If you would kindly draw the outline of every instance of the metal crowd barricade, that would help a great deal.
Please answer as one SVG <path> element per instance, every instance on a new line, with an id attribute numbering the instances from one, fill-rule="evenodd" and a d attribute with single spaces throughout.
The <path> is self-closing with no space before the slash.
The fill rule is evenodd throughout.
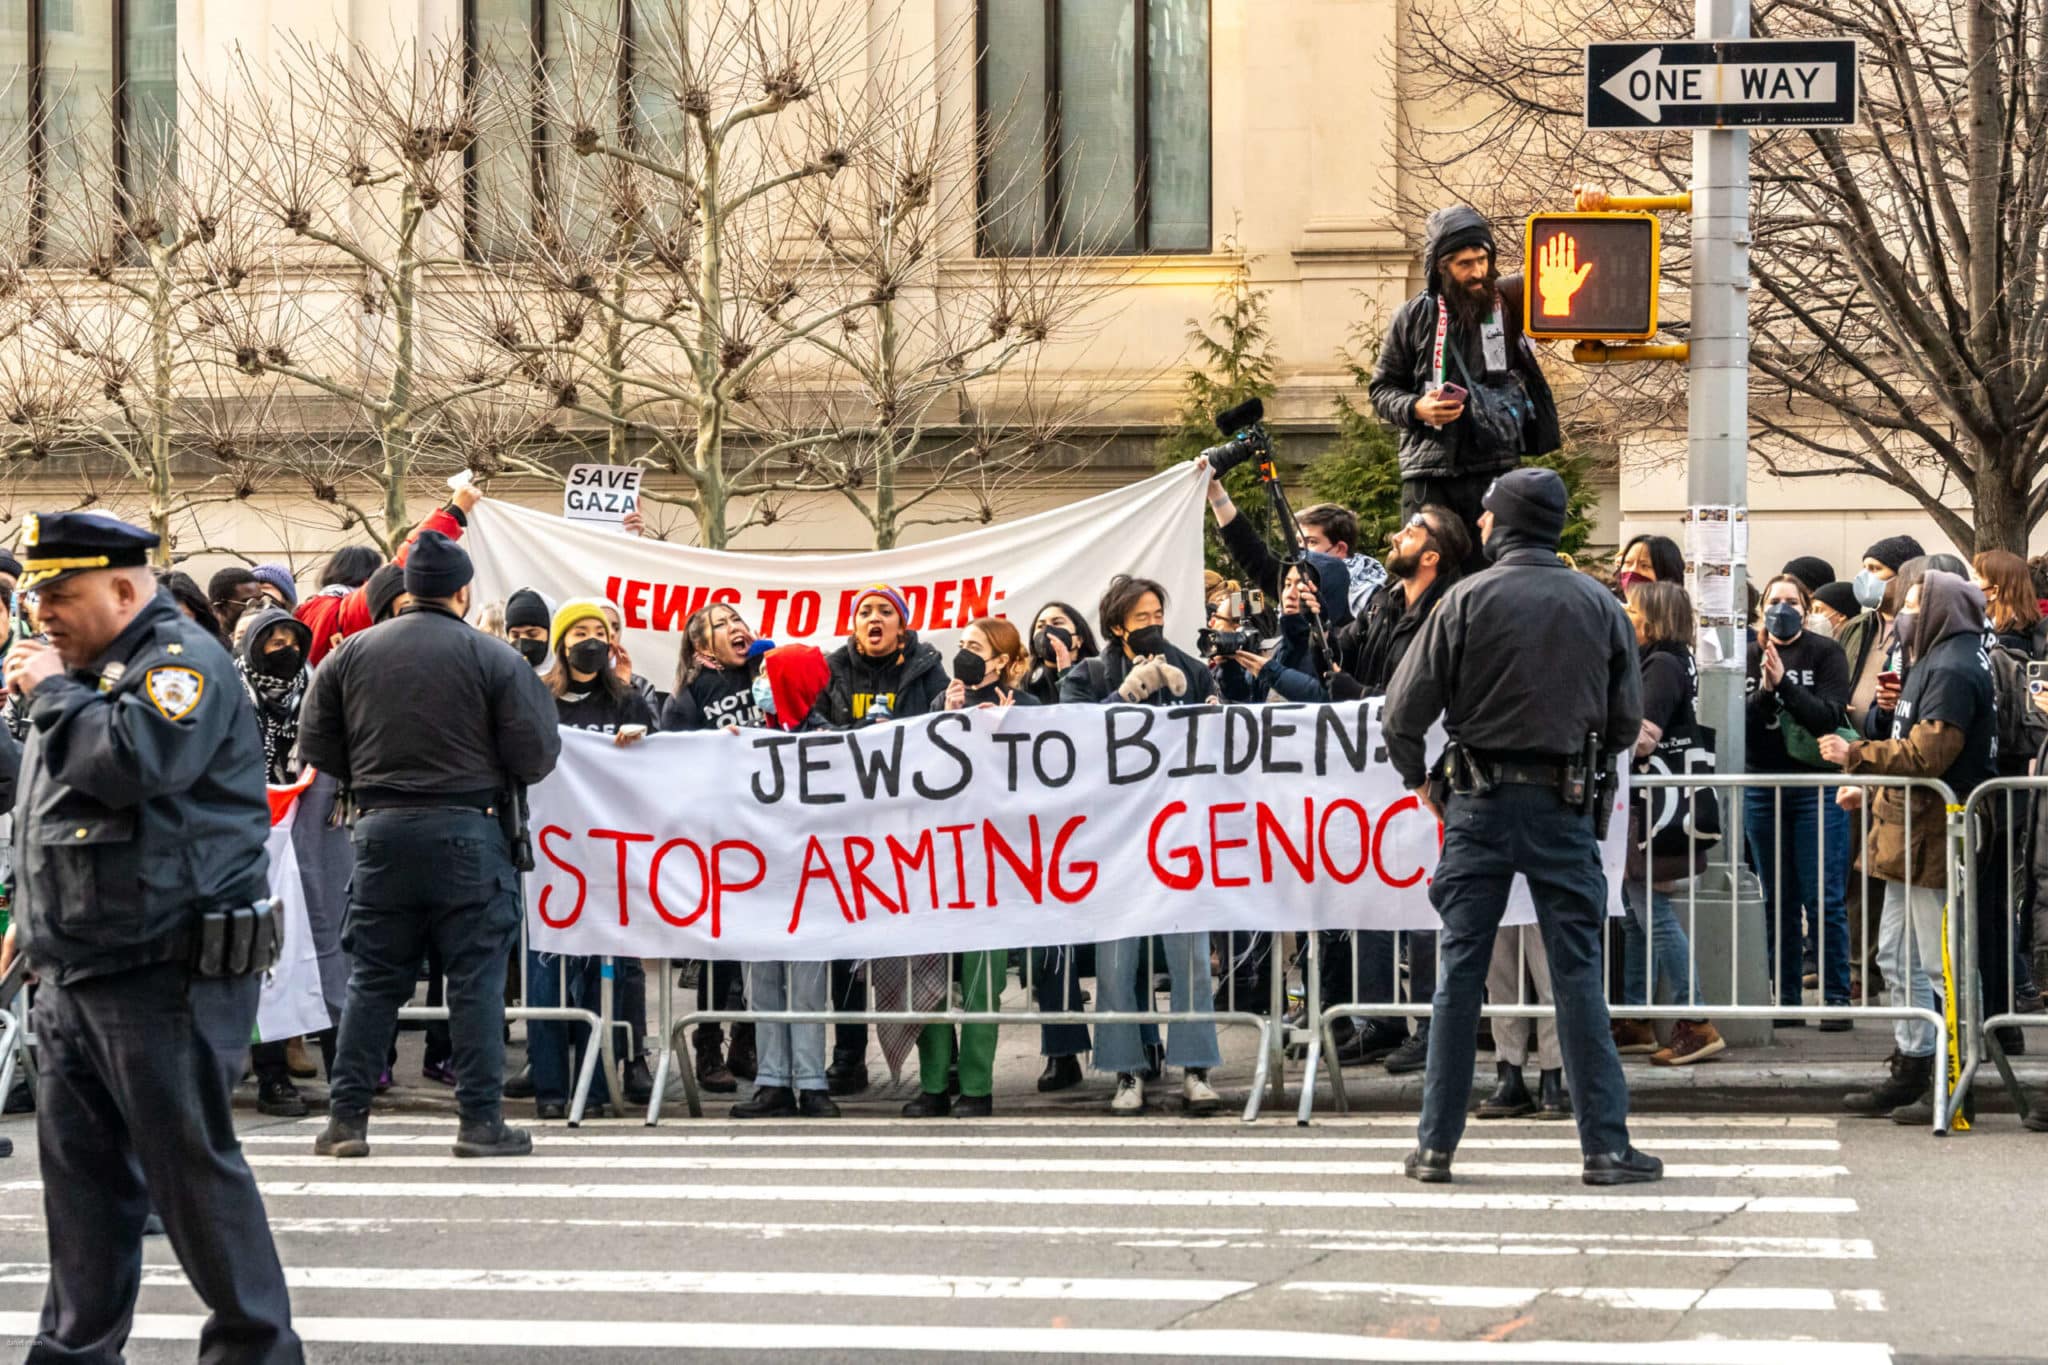
<path id="1" fill-rule="evenodd" d="M 1226 969 L 1226 986 L 1211 1010 L 1142 1009 L 1113 1011 L 1035 1008 L 1010 1010 L 999 1007 L 991 1010 L 954 1009 L 950 1004 L 950 968 L 947 1008 L 883 1010 L 876 1006 L 874 972 L 863 971 L 863 1009 L 770 1010 L 699 1007 L 677 1016 L 673 1000 L 674 972 L 663 970 L 660 997 L 661 1030 L 667 1043 L 661 1056 L 646 1117 L 649 1126 L 659 1123 L 670 1066 L 680 1057 L 686 1106 L 691 1117 L 703 1117 L 702 1097 L 685 1046 L 687 1030 L 701 1023 L 916 1025 L 996 1024 L 1002 1026 L 1207 1023 L 1254 1028 L 1260 1033 L 1253 1078 L 1242 1120 L 1255 1123 L 1270 1085 L 1275 1103 L 1284 1103 L 1284 1067 L 1275 1063 L 1280 1049 L 1278 1021 L 1285 1004 L 1285 974 L 1276 950 L 1270 960 L 1267 1013 L 1240 1007 L 1235 975 Z M 1141 999 L 1156 998 L 1157 967 L 1148 938 L 1144 954 Z M 1074 952 L 1067 950 L 1060 999 L 1073 999 L 1078 986 Z M 1021 982 L 1027 997 L 1035 997 L 1040 983 L 1034 976 L 1035 950 L 1026 950 Z M 1245 934 L 1227 935 L 1220 932 L 1202 937 L 1232 942 Z M 1270 935 L 1270 947 L 1276 949 L 1280 935 Z M 1010 976 L 1006 966 L 1002 980 L 1006 988 Z M 1208 971 L 1207 953 L 1199 967 Z M 906 996 L 911 992 L 906 968 Z M 1097 979 L 1097 1000 L 1103 987 Z"/>
<path id="2" fill-rule="evenodd" d="M 1943 1012 L 1930 1006 L 1871 999 L 1867 970 L 1857 998 L 1830 1003 L 1825 999 L 1830 950 L 1847 932 L 1847 925 L 1827 924 L 1829 868 L 1846 869 L 1851 861 L 1861 891 L 1862 943 L 1873 946 L 1871 910 L 1883 902 L 1870 888 L 1881 885 L 1854 856 L 1868 841 L 1874 796 L 1867 794 L 1851 822 L 1850 848 L 1840 849 L 1841 831 L 1829 842 L 1827 805 L 1836 789 L 1919 791 L 1937 797 L 1944 815 L 1942 897 L 1944 929 L 1941 957 L 1951 963 L 1970 962 L 1971 914 L 1947 912 L 1958 905 L 1956 843 L 1964 826 L 1962 810 L 1947 785 L 1932 780 L 1818 773 L 1640 776 L 1631 778 L 1630 808 L 1643 810 L 1649 828 L 1676 806 L 1659 804 L 1658 792 L 1717 793 L 1722 833 L 1714 839 L 1687 828 L 1685 864 L 1709 867 L 1768 855 L 1776 869 L 1765 910 L 1765 952 L 1802 949 L 1799 901 L 1793 900 L 1788 923 L 1788 897 L 1796 895 L 1802 867 L 1784 856 L 1800 838 L 1788 839 L 1787 794 L 1813 790 L 1813 883 L 1818 889 L 1816 949 L 1823 996 L 1821 1003 L 1771 1001 L 1773 982 L 1767 975 L 1761 1000 L 1742 983 L 1744 877 L 1739 875 L 1727 887 L 1726 960 L 1709 966 L 1711 977 L 1727 991 L 1694 990 L 1691 983 L 1702 981 L 1698 949 L 1703 878 L 1697 874 L 1663 895 L 1687 931 L 1686 972 L 1671 1003 L 1656 1005 L 1658 978 L 1653 870 L 1645 864 L 1639 882 L 1627 878 L 1631 891 L 1639 885 L 1645 910 L 1643 1002 L 1609 1007 L 1614 1019 L 1673 1020 L 1700 1019 L 1922 1021 L 1934 1030 L 1934 1134 L 1944 1134 L 1968 1090 L 1968 1070 L 1949 1091 L 1949 1041 Z M 1429 1017 L 1433 988 L 1427 993 L 1411 978 L 1408 1000 L 1358 1001 L 1358 953 L 1347 944 L 1352 1000 L 1325 1004 L 1322 999 L 1322 934 L 1309 940 L 1303 1037 L 1308 1056 L 1297 1121 L 1307 1125 L 1313 1112 L 1318 1067 L 1325 1069 L 1339 1113 L 1350 1107 L 1333 1027 L 1339 1019 Z M 1514 1003 L 1487 1003 L 1480 1012 L 1487 1019 L 1553 1019 L 1553 1007 L 1528 1000 L 1526 963 Z M 1975 1059 L 1973 993 L 1966 985 L 1955 1002 L 1958 1056 Z M 1920 959 L 1921 936 L 1914 927 L 1909 894 L 1900 915 L 1903 938 L 1898 960 L 1911 964 Z M 1904 799 L 1902 837 L 1910 861 L 1913 845 L 1913 801 Z M 1749 839 L 1745 824 L 1768 818 L 1769 830 L 1759 838 Z M 1803 822 L 1808 803 L 1798 801 L 1791 819 Z M 1401 931 L 1411 940 L 1411 950 L 1424 931 Z M 1607 974 L 1613 971 L 1612 955 L 1602 955 Z M 1400 965 L 1398 950 L 1393 967 L 1398 984 Z M 1803 978 L 1803 959 L 1793 970 Z M 1625 905 L 1623 916 L 1637 914 Z"/>
<path id="3" fill-rule="evenodd" d="M 2048 791 L 2048 776 L 1998 778 L 1978 785 L 1964 805 L 1963 877 L 1965 886 L 1964 944 L 1960 961 L 1975 968 L 1966 974 L 1972 985 L 1969 1009 L 1982 1044 L 1965 1052 L 1958 1096 L 1968 1094 L 1982 1059 L 1989 1056 L 2024 1119 L 2032 1109 L 1995 1031 L 2006 1028 L 2048 1028 L 2048 1012 L 2022 1009 L 2021 980 L 2036 979 L 2038 948 L 2034 920 L 2043 908 L 2021 890 L 2032 877 L 2034 801 Z M 1986 921 L 1995 915 L 1998 929 L 1986 939 Z M 2024 923 L 2014 913 L 2023 906 L 2028 914 Z M 2002 991 L 1988 984 L 2002 982 Z"/>

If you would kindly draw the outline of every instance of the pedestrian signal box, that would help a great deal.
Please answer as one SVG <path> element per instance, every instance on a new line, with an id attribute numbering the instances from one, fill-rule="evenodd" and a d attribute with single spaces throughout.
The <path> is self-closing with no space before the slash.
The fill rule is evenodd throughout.
<path id="1" fill-rule="evenodd" d="M 1619 212 L 1592 213 L 1558 212 L 1530 215 L 1525 231 L 1523 323 L 1525 334 L 1533 340 L 1580 339 L 1618 341 L 1644 341 L 1656 335 L 1661 236 L 1659 222 L 1652 214 Z"/>

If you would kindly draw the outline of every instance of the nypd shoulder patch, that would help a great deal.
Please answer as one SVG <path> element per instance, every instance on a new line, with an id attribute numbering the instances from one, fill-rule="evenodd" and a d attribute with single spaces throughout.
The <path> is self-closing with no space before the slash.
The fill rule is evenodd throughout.
<path id="1" fill-rule="evenodd" d="M 144 693 L 160 713 L 170 720 L 181 720 L 195 708 L 203 695 L 205 684 L 204 674 L 188 667 L 162 666 L 148 670 L 144 678 Z"/>

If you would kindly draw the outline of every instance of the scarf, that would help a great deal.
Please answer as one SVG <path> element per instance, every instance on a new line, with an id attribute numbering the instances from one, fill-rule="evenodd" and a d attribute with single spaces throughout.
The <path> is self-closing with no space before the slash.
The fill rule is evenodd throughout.
<path id="1" fill-rule="evenodd" d="M 236 665 L 246 691 L 255 705 L 263 747 L 267 781 L 277 786 L 290 782 L 290 765 L 297 743 L 300 711 L 309 679 L 309 672 L 303 667 L 291 679 L 279 679 L 264 673 L 251 671 L 243 660 L 237 659 Z"/>

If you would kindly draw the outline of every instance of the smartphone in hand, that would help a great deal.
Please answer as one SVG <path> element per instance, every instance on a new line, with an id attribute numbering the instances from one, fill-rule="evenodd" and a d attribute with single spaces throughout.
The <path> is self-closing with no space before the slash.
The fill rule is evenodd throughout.
<path id="1" fill-rule="evenodd" d="M 1435 396 L 1441 401 L 1463 405 L 1469 396 L 1468 391 L 1461 386 L 1450 383 L 1440 385 Z"/>

